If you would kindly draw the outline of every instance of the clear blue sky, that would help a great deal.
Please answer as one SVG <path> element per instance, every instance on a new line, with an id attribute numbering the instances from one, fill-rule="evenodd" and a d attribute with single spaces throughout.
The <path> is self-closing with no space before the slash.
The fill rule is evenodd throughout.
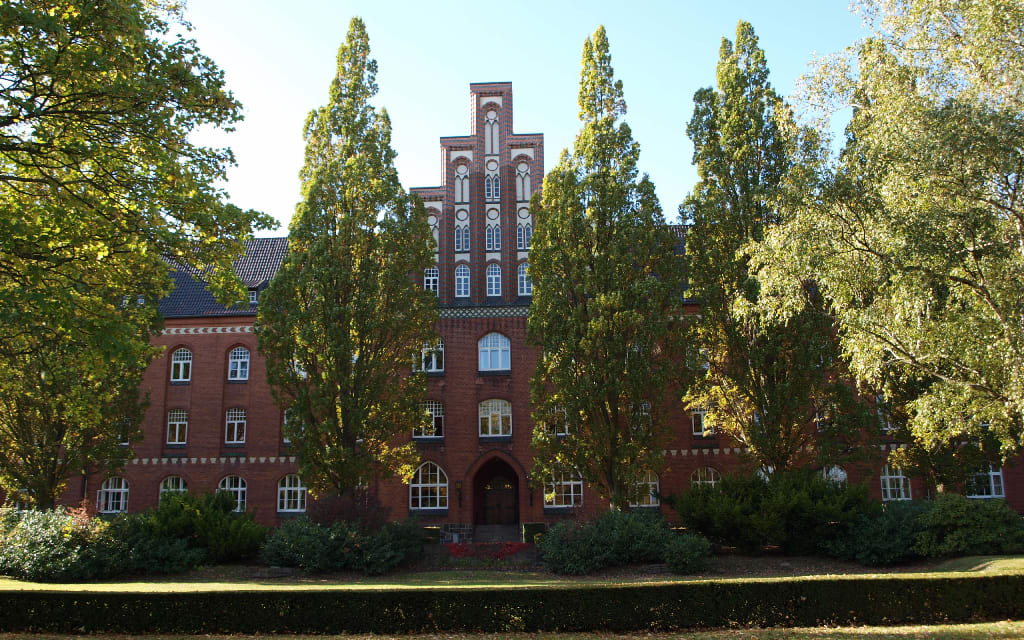
<path id="1" fill-rule="evenodd" d="M 518 133 L 545 133 L 545 168 L 551 169 L 562 149 L 571 146 L 578 127 L 576 98 L 583 40 L 603 23 L 608 33 L 616 76 L 622 80 L 629 109 L 626 119 L 641 147 L 640 166 L 653 180 L 667 217 L 674 221 L 678 205 L 697 181 L 685 127 L 692 114 L 692 96 L 697 89 L 713 85 L 721 37 L 734 38 L 737 21 L 751 21 L 766 54 L 774 87 L 788 97 L 813 57 L 839 51 L 865 35 L 860 20 L 841 0 L 679 1 L 482 1 L 454 3 L 335 0 L 190 0 L 185 14 L 202 49 L 223 69 L 228 87 L 244 105 L 245 120 L 231 134 L 198 136 L 198 141 L 233 148 L 239 166 L 230 170 L 226 187 L 235 205 L 262 210 L 282 222 L 275 235 L 284 235 L 300 193 L 297 175 L 303 160 L 301 128 L 308 111 L 326 102 L 337 51 L 353 15 L 362 17 L 368 28 L 372 53 L 379 65 L 377 106 L 386 108 L 392 119 L 398 171 L 405 188 L 440 184 L 439 136 L 468 134 L 470 82 L 512 81 L 515 100 L 514 126 Z"/>

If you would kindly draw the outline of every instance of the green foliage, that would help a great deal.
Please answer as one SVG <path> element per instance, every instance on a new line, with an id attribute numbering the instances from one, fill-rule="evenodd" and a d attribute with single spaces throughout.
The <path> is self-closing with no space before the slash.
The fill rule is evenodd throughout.
<path id="1" fill-rule="evenodd" d="M 544 565 L 552 572 L 569 575 L 587 574 L 607 567 L 643 563 L 663 562 L 665 550 L 673 535 L 661 515 L 611 510 L 594 521 L 581 523 L 570 521 L 562 521 L 549 528 L 540 538 L 538 546 Z"/>
<path id="2" fill-rule="evenodd" d="M 226 204 L 224 191 L 216 186 L 233 160 L 230 150 L 196 146 L 191 133 L 201 127 L 228 128 L 241 117 L 239 105 L 225 89 L 221 70 L 181 33 L 188 29 L 173 2 L 133 0 L 97 3 L 80 0 L 28 0 L 0 4 L 0 114 L 0 210 L 0 388 L 0 487 L 39 507 L 51 507 L 70 474 L 95 464 L 113 471 L 131 452 L 116 445 L 123 436 L 135 435 L 141 408 L 134 390 L 146 365 L 157 351 L 148 342 L 157 325 L 155 302 L 169 290 L 168 262 L 207 275 L 212 289 L 225 301 L 238 299 L 242 289 L 231 268 L 253 226 L 270 228 L 271 218 Z"/>
<path id="3" fill-rule="evenodd" d="M 346 570 L 358 570 L 370 575 L 382 575 L 414 560 L 422 554 L 424 542 L 423 528 L 414 520 L 389 523 L 375 531 L 362 531 L 357 524 L 338 521 L 328 526 L 319 525 L 305 518 L 296 518 L 286 522 L 269 536 L 260 551 L 260 562 L 274 566 L 297 567 L 312 573 Z"/>
<path id="4" fill-rule="evenodd" d="M 665 548 L 664 559 L 673 573 L 680 574 L 693 574 L 704 569 L 711 554 L 711 542 L 703 536 L 689 533 L 683 533 L 672 537 Z"/>
<path id="5" fill-rule="evenodd" d="M 756 314 L 761 294 L 757 277 L 749 272 L 748 259 L 740 250 L 746 245 L 759 243 L 770 228 L 780 223 L 779 208 L 798 194 L 814 191 L 816 159 L 810 133 L 797 130 L 791 112 L 768 82 L 768 66 L 751 24 L 739 22 L 735 44 L 723 38 L 717 72 L 718 87 L 699 90 L 694 96 L 695 108 L 687 132 L 694 144 L 694 161 L 701 179 L 679 209 L 681 216 L 692 224 L 686 236 L 689 295 L 700 301 L 700 315 L 691 316 L 686 339 L 691 348 L 685 362 L 689 380 L 684 400 L 689 407 L 706 409 L 706 426 L 739 440 L 762 465 L 781 471 L 808 461 L 809 443 L 821 462 L 833 463 L 847 452 L 864 425 L 865 409 L 838 373 L 842 372 L 833 322 L 810 279 L 802 283 L 800 306 L 785 322 L 773 322 Z M 814 428 L 816 413 L 828 427 L 820 432 Z"/>
<path id="6" fill-rule="evenodd" d="M 69 635 L 91 633 L 201 635 L 301 634 L 305 635 L 490 633 L 504 637 L 513 632 L 601 632 L 605 634 L 675 632 L 685 629 L 749 627 L 832 627 L 844 625 L 948 624 L 952 622 L 1016 619 L 1024 596 L 1024 582 L 1019 575 L 980 575 L 968 577 L 847 577 L 840 580 L 802 579 L 723 581 L 691 581 L 663 584 L 495 589 L 348 589 L 169 592 L 0 591 L 0 627 L 6 631 Z"/>
<path id="7" fill-rule="evenodd" d="M 542 536 L 547 531 L 548 527 L 546 523 L 539 522 L 541 523 L 522 523 L 522 538 L 525 543 L 530 544 L 536 544 L 538 540 L 538 536 Z"/>
<path id="8" fill-rule="evenodd" d="M 181 493 L 164 495 L 158 508 L 140 514 L 152 533 L 152 537 L 159 539 L 169 538 L 187 541 L 190 547 L 205 550 L 208 562 L 217 563 L 255 558 L 267 534 L 267 528 L 255 521 L 250 513 L 234 513 L 235 501 L 226 491 L 202 494 Z"/>
<path id="9" fill-rule="evenodd" d="M 765 546 L 778 546 L 787 554 L 811 554 L 824 551 L 837 540 L 846 536 L 849 529 L 863 517 L 877 511 L 878 505 L 869 495 L 866 487 L 837 484 L 823 478 L 820 472 L 811 470 L 792 470 L 774 474 L 765 480 L 757 474 L 725 476 L 716 487 L 699 486 L 668 498 L 667 502 L 679 513 L 682 523 L 689 529 L 706 536 L 715 542 L 755 553 Z"/>
<path id="10" fill-rule="evenodd" d="M 874 388 L 896 387 L 908 381 L 925 381 L 921 393 L 906 399 L 910 431 L 927 452 L 947 444 L 977 439 L 989 431 L 999 439 L 1003 457 L 1020 450 L 1024 420 L 1024 328 L 1019 310 L 1024 306 L 1023 200 L 1018 195 L 1024 152 L 1024 43 L 1019 36 L 1024 24 L 1024 8 L 1017 0 L 986 0 L 968 3 L 945 0 L 863 0 L 858 3 L 874 33 L 841 54 L 822 60 L 807 83 L 806 103 L 820 107 L 822 133 L 830 128 L 826 118 L 840 106 L 855 105 L 842 152 L 823 169 L 822 189 L 785 208 L 783 224 L 755 251 L 755 267 L 768 295 L 761 311 L 781 320 L 791 315 L 801 293 L 794 284 L 812 278 L 837 318 L 843 348 L 858 379 Z"/>
<path id="11" fill-rule="evenodd" d="M 535 427 L 532 445 L 536 451 L 532 476 L 540 484 L 564 473 L 577 473 L 615 506 L 622 509 L 640 496 L 639 480 L 662 465 L 664 443 L 672 435 L 665 408 L 682 350 L 677 329 L 681 315 L 682 265 L 676 253 L 678 239 L 666 224 L 651 181 L 638 173 L 639 146 L 632 138 L 630 128 L 621 119 L 626 110 L 621 81 L 614 79 L 607 37 L 602 26 L 584 44 L 579 97 L 581 128 L 571 153 L 564 151 L 557 165 L 546 175 L 542 192 L 530 203 L 536 222 L 532 243 L 530 269 L 534 290 L 528 325 L 529 339 L 541 349 L 541 357 L 530 385 Z M 559 438 L 554 432 L 565 430 L 570 434 Z"/>
<path id="12" fill-rule="evenodd" d="M 921 530 L 916 536 L 914 550 L 924 557 L 937 557 L 1021 553 L 1024 549 L 1024 519 L 1002 500 L 969 499 L 957 494 L 944 493 L 937 496 L 929 509 L 918 516 L 918 525 Z"/>
<path id="13" fill-rule="evenodd" d="M 931 503 L 922 501 L 899 501 L 886 503 L 879 514 L 862 516 L 850 529 L 847 535 L 828 544 L 823 550 L 826 554 L 856 561 L 861 564 L 869 566 L 887 566 L 909 562 L 921 558 L 915 549 L 916 538 L 921 531 L 920 516 L 931 509 Z"/>
<path id="14" fill-rule="evenodd" d="M 304 482 L 315 492 L 345 491 L 381 475 L 411 476 L 417 455 L 411 444 L 395 445 L 396 439 L 428 421 L 419 405 L 426 392 L 424 374 L 410 375 L 410 368 L 425 343 L 435 343 L 436 297 L 420 288 L 409 276 L 431 266 L 432 240 L 422 203 L 405 195 L 394 166 L 390 121 L 385 111 L 375 111 L 369 101 L 376 93 L 376 62 L 369 58 L 369 41 L 362 21 L 354 17 L 337 59 L 337 74 L 331 84 L 329 104 L 310 113 L 305 125 L 306 161 L 301 173 L 302 195 L 289 229 L 289 254 L 261 299 L 258 318 L 260 349 L 267 358 L 268 378 L 279 404 L 288 408 L 287 434 L 297 454 Z"/>

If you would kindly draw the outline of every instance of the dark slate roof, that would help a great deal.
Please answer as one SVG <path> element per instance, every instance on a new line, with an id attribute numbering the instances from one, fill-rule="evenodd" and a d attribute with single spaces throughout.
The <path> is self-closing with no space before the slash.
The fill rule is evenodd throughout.
<path id="1" fill-rule="evenodd" d="M 208 290 L 199 273 L 170 261 L 174 290 L 159 303 L 160 313 L 166 318 L 207 317 L 214 316 L 251 316 L 256 314 L 256 305 L 238 305 L 227 308 L 217 302 Z M 280 266 L 287 252 L 288 242 L 286 237 L 273 238 L 254 238 L 245 242 L 245 254 L 234 263 L 235 271 L 246 288 L 263 290 Z"/>

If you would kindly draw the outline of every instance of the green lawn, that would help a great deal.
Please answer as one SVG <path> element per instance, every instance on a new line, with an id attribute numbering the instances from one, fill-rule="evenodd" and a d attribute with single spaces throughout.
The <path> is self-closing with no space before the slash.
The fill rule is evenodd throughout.
<path id="1" fill-rule="evenodd" d="M 340 576 L 299 575 L 287 578 L 272 578 L 182 579 L 174 576 L 155 579 L 139 579 L 92 583 L 59 584 L 26 582 L 0 576 L 0 590 L 128 591 L 159 592 L 248 590 L 316 590 L 465 589 L 507 589 L 537 587 L 567 587 L 642 584 L 658 584 L 697 581 L 708 579 L 720 581 L 774 580 L 778 581 L 814 579 L 827 580 L 881 576 L 899 578 L 910 578 L 939 573 L 946 575 L 967 575 L 1024 572 L 1024 556 L 974 556 L 951 560 L 933 567 L 926 573 L 830 575 L 762 578 L 728 578 L 716 577 L 700 578 L 663 574 L 636 576 L 601 576 L 561 577 L 542 572 L 485 570 L 456 570 L 397 573 L 380 577 L 367 577 L 355 574 Z"/>
<path id="2" fill-rule="evenodd" d="M 533 640 L 540 638 L 558 640 L 609 640 L 615 638 L 634 640 L 815 640 L 823 638 L 885 640 L 925 639 L 930 640 L 1017 639 L 1024 637 L 1024 622 L 1007 622 L 985 623 L 987 624 L 881 627 L 801 628 L 789 629 L 727 630 L 687 633 L 658 634 L 654 633 L 618 634 L 586 633 L 582 634 L 521 633 L 509 634 L 461 634 L 390 636 L 373 635 L 315 636 L 287 636 L 287 640 L 308 640 L 333 638 L 339 640 Z M 219 640 L 239 640 L 243 638 L 278 640 L 283 636 L 207 636 L 155 635 L 132 636 L 103 634 L 93 634 L 86 637 L 91 640 Z M 0 640 L 44 640 L 85 637 L 48 634 L 0 634 Z"/>

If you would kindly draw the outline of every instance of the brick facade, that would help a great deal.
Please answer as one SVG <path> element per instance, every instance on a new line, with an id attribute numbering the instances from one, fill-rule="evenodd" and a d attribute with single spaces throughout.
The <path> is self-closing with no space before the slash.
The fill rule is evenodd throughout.
<path id="1" fill-rule="evenodd" d="M 443 437 L 414 439 L 423 461 L 438 465 L 447 478 L 447 507 L 417 511 L 423 521 L 466 533 L 474 525 L 493 521 L 536 522 L 596 513 L 607 506 L 586 486 L 580 508 L 545 508 L 544 491 L 529 484 L 532 463 L 529 382 L 539 353 L 526 341 L 526 319 L 530 298 L 519 294 L 517 267 L 528 260 L 528 250 L 517 245 L 518 225 L 531 224 L 529 196 L 540 188 L 544 174 L 543 134 L 514 134 L 512 90 L 510 83 L 470 84 L 471 120 L 470 135 L 441 138 L 442 186 L 411 189 L 424 200 L 438 243 L 440 321 L 437 329 L 444 342 L 444 371 L 428 373 L 428 399 L 444 405 Z M 133 444 L 135 455 L 122 474 L 130 486 L 129 510 L 134 511 L 157 505 L 161 483 L 168 476 L 181 476 L 190 491 L 214 491 L 225 476 L 237 475 L 247 483 L 247 507 L 263 523 L 276 524 L 281 516 L 277 509 L 278 482 L 298 468 L 282 436 L 283 413 L 273 401 L 252 328 L 256 307 L 232 310 L 213 305 L 178 275 L 178 289 L 162 304 L 167 328 L 155 342 L 166 350 L 147 370 L 143 384 L 150 400 L 144 423 L 145 440 Z M 737 444 L 725 438 L 693 436 L 690 417 L 678 402 L 666 409 L 677 435 L 665 453 L 667 463 L 659 478 L 662 493 L 686 490 L 696 470 L 709 467 L 723 475 L 747 465 Z M 239 270 L 251 291 L 261 291 L 283 256 L 283 239 L 253 240 Z M 511 403 L 511 435 L 482 438 L 479 426 L 479 403 L 494 399 Z M 501 371 L 478 370 L 478 341 L 493 332 L 509 339 L 510 367 Z M 390 479 L 377 486 L 377 494 L 394 519 L 410 515 L 410 486 Z M 1024 470 L 1007 466 L 1003 478 L 1008 502 L 1017 510 L 1024 509 Z M 103 477 L 95 474 L 73 480 L 65 499 L 69 502 L 95 498 Z M 172 409 L 188 412 L 187 438 L 184 444 L 167 444 L 167 418 Z M 230 409 L 246 410 L 245 443 L 226 444 L 225 421 Z M 250 353 L 248 379 L 241 381 L 228 380 L 229 354 L 238 346 Z M 171 382 L 172 353 L 185 347 L 192 355 L 190 380 Z M 878 473 L 887 452 L 881 447 L 875 464 L 847 469 L 851 482 Z M 487 296 L 486 269 L 490 263 L 501 267 L 501 295 Z M 469 297 L 456 296 L 455 273 L 460 264 L 470 268 Z M 469 226 L 469 251 L 455 251 L 456 226 Z M 487 249 L 487 224 L 500 227 L 500 248 Z M 487 198 L 486 178 L 498 176 L 499 197 Z M 915 479 L 911 489 L 914 499 L 928 496 L 928 489 Z M 529 171 L 529 190 L 516 189 L 526 167 Z M 468 199 L 459 189 L 464 175 L 468 180 Z M 498 139 L 487 139 L 496 118 Z M 872 480 L 876 497 L 882 498 L 878 480 Z"/>

